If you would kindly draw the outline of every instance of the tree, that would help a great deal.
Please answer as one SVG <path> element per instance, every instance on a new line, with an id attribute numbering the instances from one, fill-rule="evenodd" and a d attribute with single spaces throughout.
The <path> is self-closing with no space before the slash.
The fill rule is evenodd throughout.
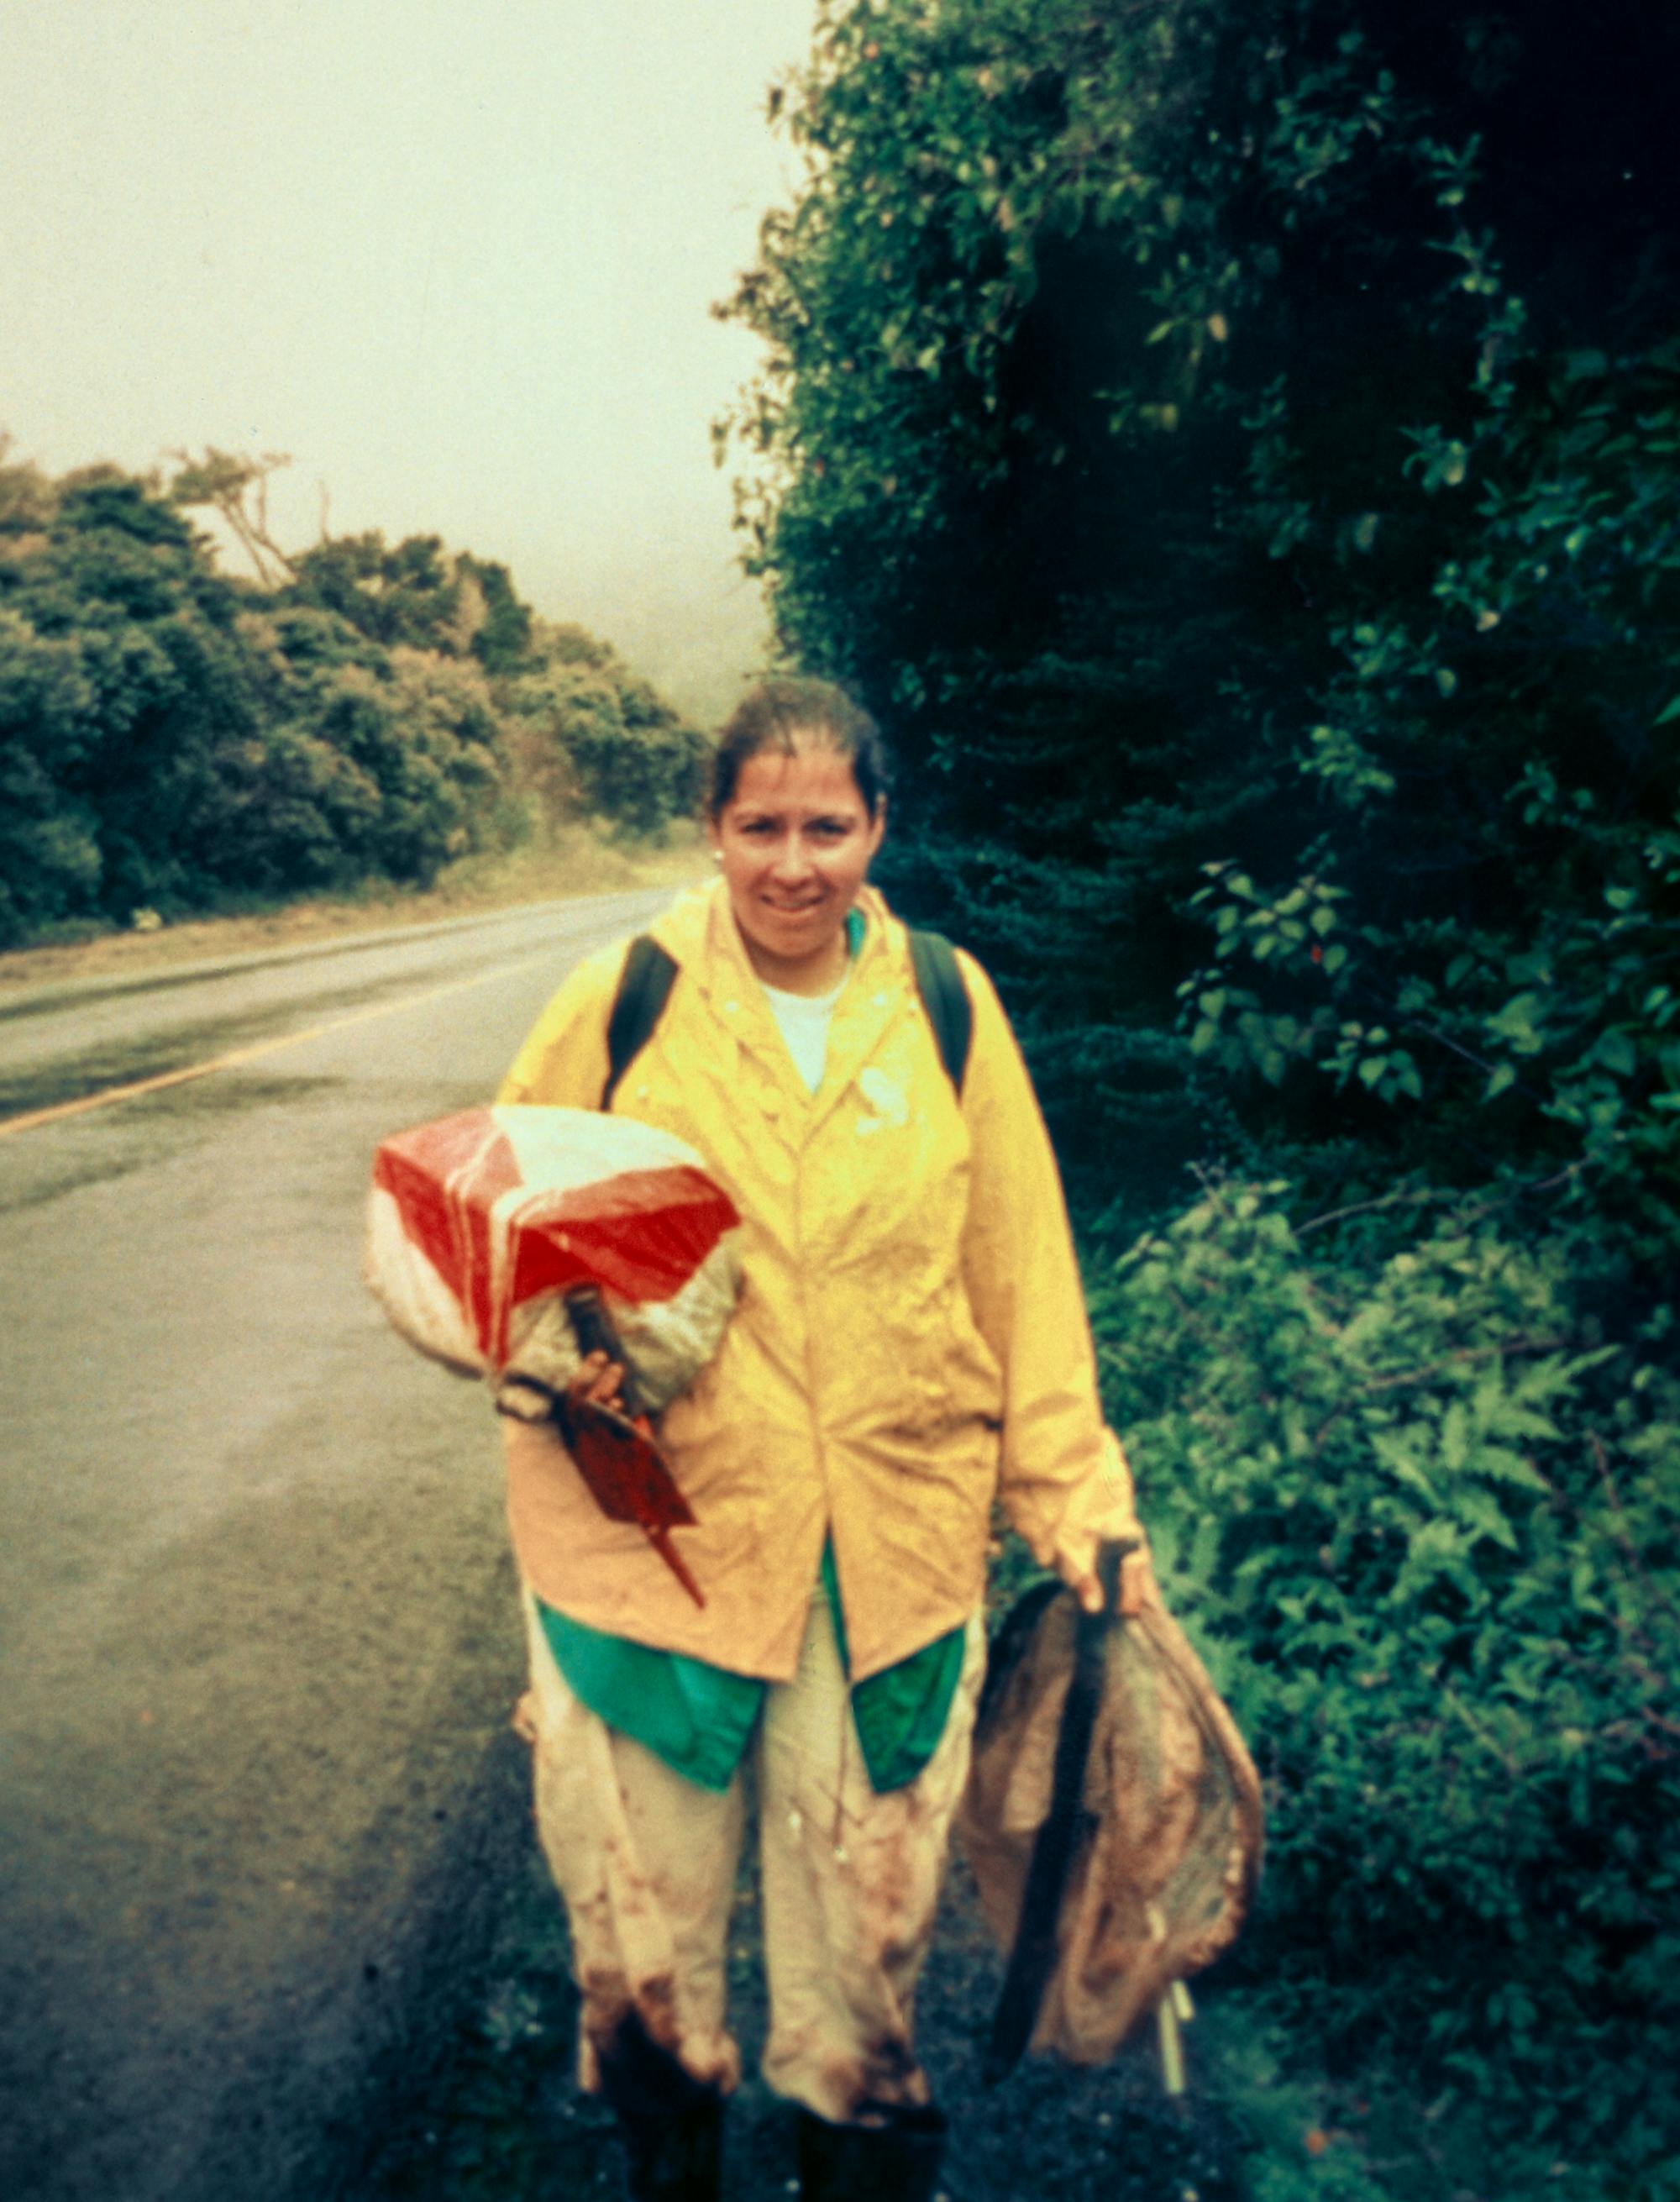
<path id="1" fill-rule="evenodd" d="M 193 866 L 187 822 L 226 748 L 252 730 L 252 704 L 234 625 L 237 597 L 210 569 L 185 521 L 139 481 L 98 467 L 32 490 L 34 527 L 11 536 L 12 554 L 0 567 L 0 772 L 3 772 L 7 855 L 0 923 L 13 938 L 38 925 L 97 908 L 126 918 L 131 907 L 190 893 Z"/>
<path id="2" fill-rule="evenodd" d="M 1379 979 L 1366 944 L 1357 1015 L 1314 963 L 1321 1012 L 1266 1027 L 1261 1077 L 1312 1047 L 1335 1061 L 1343 1022 L 1392 1035 L 1420 927 L 1483 915 L 1513 956 L 1583 853 L 1512 794 L 1531 761 L 1629 827 L 1663 831 L 1675 797 L 1672 745 L 1656 727 L 1670 698 L 1674 468 L 1659 447 L 1675 386 L 1663 256 L 1677 227 L 1660 97 L 1677 37 L 1672 19 L 1630 3 L 1584 56 L 1572 11 L 1544 4 L 1513 19 L 1348 0 L 1094 8 L 1085 0 L 964 0 L 938 7 L 825 8 L 814 55 L 784 109 L 811 166 L 796 206 L 766 222 L 760 259 L 728 309 L 768 339 L 770 365 L 731 424 L 749 464 L 741 515 L 790 653 L 855 681 L 892 722 L 910 762 L 907 884 L 993 958 L 1042 1039 L 1040 1066 L 1087 1120 L 1162 1089 L 1182 1122 L 1182 1079 L 1166 1061 L 1176 989 L 1201 956 L 1189 894 L 1206 862 L 1292 892 L 1297 872 L 1359 889 L 1343 923 L 1380 926 L 1395 945 Z M 1462 1057 L 1443 1041 L 1410 1050 L 1420 1117 L 1466 1089 Z M 1374 1063 L 1384 1041 L 1356 1051 L 1354 1092 L 1408 1098 Z M 1290 1120 L 1316 1133 L 1326 1114 L 1296 1079 Z"/>
<path id="3" fill-rule="evenodd" d="M 209 446 L 202 459 L 195 460 L 183 449 L 172 453 L 178 468 L 168 486 L 168 501 L 182 509 L 208 507 L 217 512 L 250 561 L 256 580 L 265 587 L 273 587 L 293 574 L 293 562 L 273 539 L 267 515 L 267 480 L 272 474 L 291 464 L 290 455 L 270 453 L 256 457 L 232 455 Z"/>
<path id="4" fill-rule="evenodd" d="M 462 576 L 437 536 L 414 536 L 390 547 L 379 530 L 331 539 L 301 553 L 295 562 L 294 598 L 336 613 L 370 639 L 382 645 L 456 651 L 461 647 L 458 628 L 462 599 Z"/>
<path id="5" fill-rule="evenodd" d="M 554 652 L 544 664 L 511 680 L 506 691 L 508 709 L 524 724 L 527 774 L 544 776 L 551 803 L 593 814 L 618 830 L 634 834 L 655 833 L 673 820 L 694 815 L 705 739 L 610 651 L 580 629 L 566 627 L 542 637 L 541 648 Z"/>
<path id="6" fill-rule="evenodd" d="M 473 576 L 484 605 L 483 615 L 473 628 L 470 646 L 487 673 L 495 677 L 514 674 L 531 659 L 535 621 L 530 608 L 519 598 L 507 568 L 498 562 L 482 561 L 463 554 L 458 569 Z"/>
<path id="7" fill-rule="evenodd" d="M 246 615 L 243 633 L 262 668 L 263 715 L 272 739 L 248 752 L 233 799 L 224 797 L 215 813 L 217 851 L 245 844 L 244 865 L 267 891 L 379 876 L 427 886 L 447 862 L 476 850 L 508 845 L 525 828 L 515 798 L 508 725 L 477 661 L 401 646 L 385 650 L 331 611 L 285 603 Z"/>

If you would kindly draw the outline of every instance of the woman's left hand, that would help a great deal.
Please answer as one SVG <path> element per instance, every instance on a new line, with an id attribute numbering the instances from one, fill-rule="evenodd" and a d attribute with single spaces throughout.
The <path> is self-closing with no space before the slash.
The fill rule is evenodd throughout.
<path id="1" fill-rule="evenodd" d="M 1122 1617 L 1135 1617 L 1154 1592 L 1152 1563 L 1147 1543 L 1141 1543 L 1121 1560 L 1117 1609 Z M 1084 1610 L 1095 1614 L 1103 1610 L 1103 1592 L 1093 1564 L 1070 1562 L 1065 1556 L 1058 1556 L 1057 1565 L 1063 1580 L 1072 1588 Z"/>

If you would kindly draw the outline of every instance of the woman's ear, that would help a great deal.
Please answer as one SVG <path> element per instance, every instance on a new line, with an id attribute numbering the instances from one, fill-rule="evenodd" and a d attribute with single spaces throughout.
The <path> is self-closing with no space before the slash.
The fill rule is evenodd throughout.
<path id="1" fill-rule="evenodd" d="M 882 797 L 877 805 L 869 831 L 868 854 L 872 860 L 884 840 L 886 824 L 887 807 L 885 797 Z"/>

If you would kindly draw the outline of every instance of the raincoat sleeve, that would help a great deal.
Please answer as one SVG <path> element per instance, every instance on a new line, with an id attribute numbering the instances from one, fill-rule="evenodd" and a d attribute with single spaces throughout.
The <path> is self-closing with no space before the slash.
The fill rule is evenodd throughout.
<path id="1" fill-rule="evenodd" d="M 627 952 L 627 944 L 621 941 L 588 957 L 571 973 L 544 1009 L 520 1049 L 496 1095 L 497 1104 L 598 1109 L 610 1069 L 605 1030 Z"/>
<path id="2" fill-rule="evenodd" d="M 1141 1536 L 1130 1471 L 1118 1440 L 1103 1424 L 1090 1333 L 1059 1171 L 1025 1063 L 994 988 L 981 968 L 965 954 L 960 960 L 974 1012 L 973 1039 L 963 1089 L 963 1110 L 970 1132 L 972 1179 L 964 1243 L 965 1281 L 975 1318 L 1002 1372 L 1004 1392 L 1001 1491 L 1007 1515 L 1041 1564 L 1078 1575 L 1089 1572 L 1101 1539 Z"/>

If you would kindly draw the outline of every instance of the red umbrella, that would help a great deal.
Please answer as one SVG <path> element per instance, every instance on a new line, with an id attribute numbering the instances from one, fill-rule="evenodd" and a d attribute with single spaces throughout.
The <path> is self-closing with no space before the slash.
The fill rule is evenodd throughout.
<path id="1" fill-rule="evenodd" d="M 367 1277 L 397 1328 L 425 1351 L 461 1372 L 487 1375 L 497 1383 L 499 1404 L 521 1413 L 517 1394 L 558 1414 L 571 1453 L 608 1518 L 637 1523 L 698 1604 L 704 1598 L 668 1540 L 670 1531 L 696 1520 L 654 1439 L 643 1392 L 682 1389 L 714 1350 L 735 1297 L 737 1209 L 684 1144 L 655 1127 L 592 1111 L 502 1107 L 472 1110 L 390 1138 L 376 1151 L 369 1217 Z M 600 1347 L 626 1366 L 625 1413 L 565 1401 L 565 1385 L 583 1354 Z M 570 1320 L 567 1334 L 557 1333 L 554 1313 L 563 1306 Z M 638 1386 L 638 1346 L 650 1381 Z"/>

